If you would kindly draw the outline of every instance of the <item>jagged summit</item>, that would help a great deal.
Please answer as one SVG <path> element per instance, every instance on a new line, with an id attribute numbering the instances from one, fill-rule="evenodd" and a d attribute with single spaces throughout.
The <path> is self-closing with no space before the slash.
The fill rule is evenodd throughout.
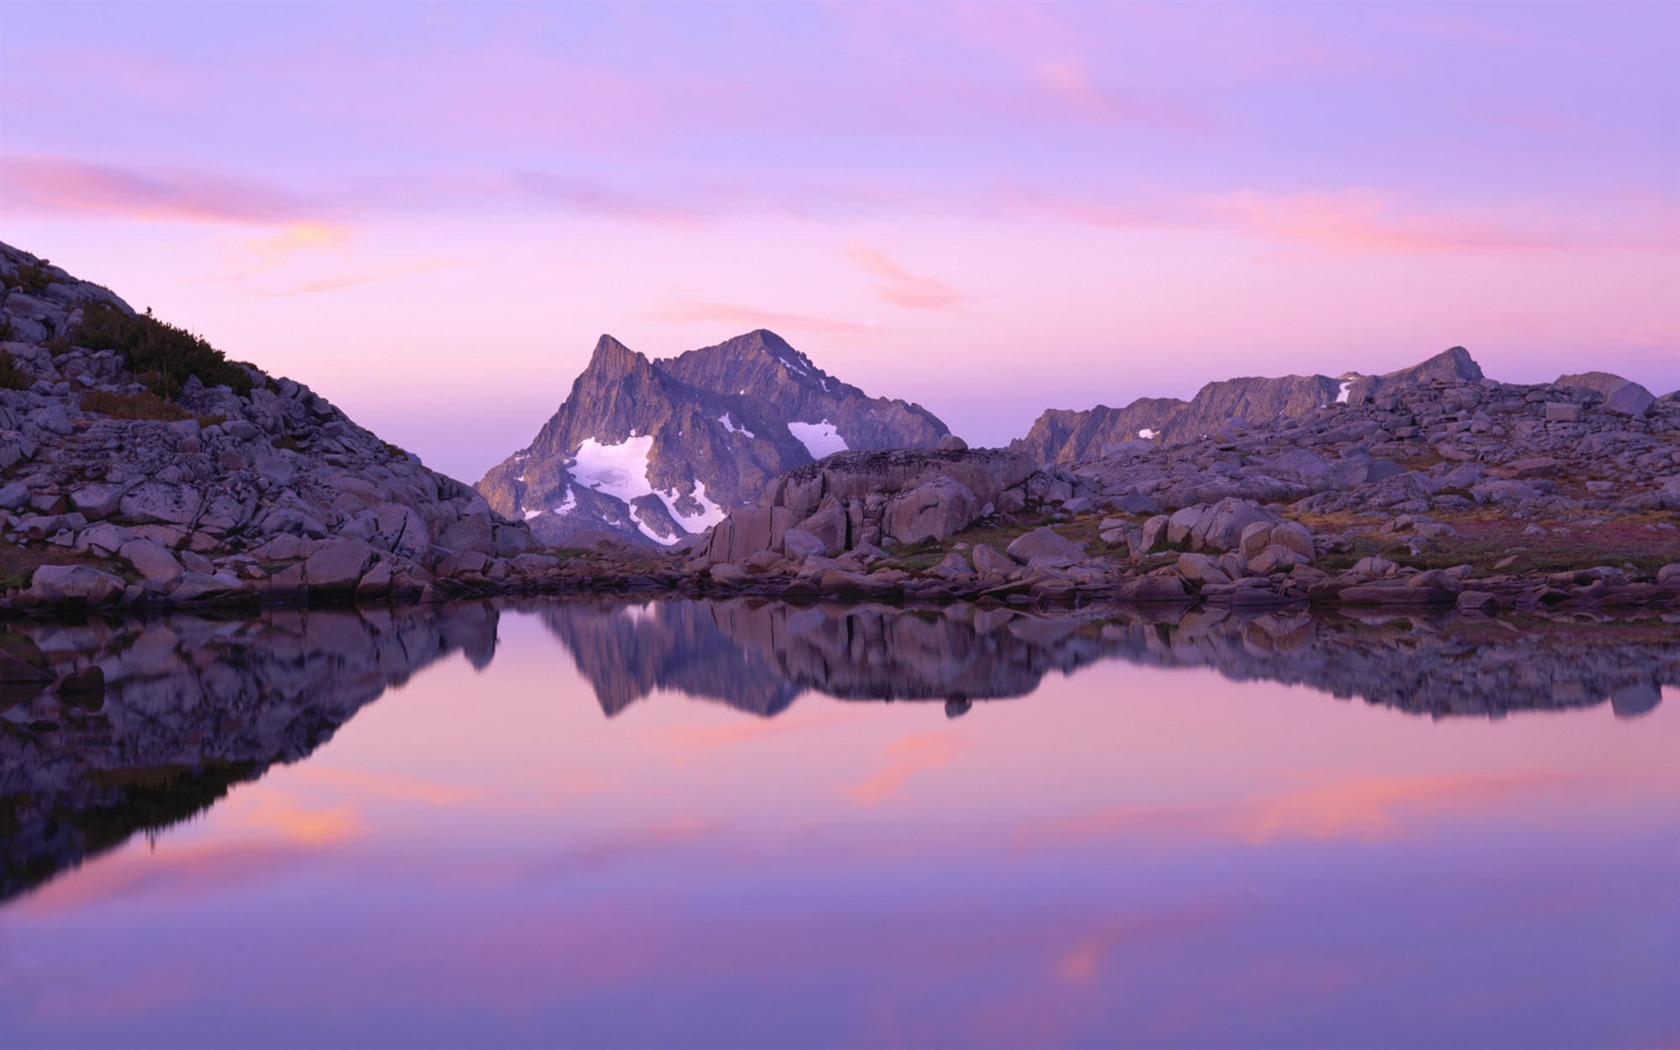
<path id="1" fill-rule="evenodd" d="M 1011 444 L 1043 463 L 1069 463 L 1101 455 L 1105 449 L 1133 440 L 1190 441 L 1203 437 L 1236 420 L 1255 425 L 1279 419 L 1298 418 L 1331 404 L 1361 404 L 1394 385 L 1481 381 L 1483 371 L 1466 349 L 1458 345 L 1416 364 L 1378 376 L 1349 371 L 1338 377 L 1323 376 L 1244 377 L 1206 383 L 1190 401 L 1173 398 L 1142 398 L 1116 409 L 1101 405 L 1089 410 L 1050 410 L 1041 415 L 1025 437 Z"/>
<path id="2" fill-rule="evenodd" d="M 869 396 L 819 369 L 808 357 L 772 331 L 759 329 L 673 359 L 653 360 L 604 334 L 567 397 L 530 445 L 488 472 L 477 487 L 499 512 L 528 521 L 538 538 L 551 544 L 584 544 L 604 534 L 637 543 L 675 544 L 706 530 L 731 507 L 753 503 L 772 477 L 831 453 L 851 448 L 933 447 L 950 431 L 920 405 Z"/>

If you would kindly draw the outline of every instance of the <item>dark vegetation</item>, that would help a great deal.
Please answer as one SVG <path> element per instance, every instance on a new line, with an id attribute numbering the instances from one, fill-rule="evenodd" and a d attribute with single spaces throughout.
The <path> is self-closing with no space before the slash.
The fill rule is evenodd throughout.
<path id="1" fill-rule="evenodd" d="M 44 267 L 31 264 L 21 264 L 15 277 L 5 282 L 8 287 L 14 287 L 25 294 L 36 295 L 43 293 L 52 281 L 52 276 Z"/>
<path id="2" fill-rule="evenodd" d="M 115 418 L 135 420 L 159 420 L 169 422 L 194 419 L 206 426 L 225 421 L 222 415 L 198 415 L 187 411 L 176 402 L 164 398 L 149 390 L 128 394 L 99 390 L 89 390 L 80 395 L 80 404 L 83 411 L 98 413 Z"/>
<path id="3" fill-rule="evenodd" d="M 0 388 L 16 390 L 28 390 L 36 380 L 32 374 L 18 367 L 12 353 L 0 349 Z"/>
<path id="4" fill-rule="evenodd" d="M 206 386 L 226 385 L 241 396 L 248 396 L 253 385 L 251 376 L 202 338 L 184 329 L 155 319 L 150 315 L 129 315 L 108 304 L 91 302 L 83 305 L 83 318 L 73 334 L 72 343 L 92 349 L 114 349 L 123 354 L 128 370 L 157 397 L 177 399 L 188 379 L 194 375 Z"/>

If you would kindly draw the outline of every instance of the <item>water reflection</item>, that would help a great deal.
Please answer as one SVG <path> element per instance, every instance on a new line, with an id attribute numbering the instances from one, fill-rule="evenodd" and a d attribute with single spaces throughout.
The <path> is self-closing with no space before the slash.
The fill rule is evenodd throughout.
<path id="1" fill-rule="evenodd" d="M 277 611 L 255 620 L 226 620 L 179 616 L 161 619 L 15 625 L 4 632 L 4 648 L 12 658 L 44 670 L 48 682 L 96 665 L 104 672 L 103 696 L 68 696 L 39 684 L 12 687 L 0 725 L 0 900 L 9 899 L 144 830 L 157 830 L 192 817 L 224 796 L 233 784 L 255 779 L 273 764 L 293 762 L 308 756 L 363 707 L 436 660 L 459 650 L 480 667 L 494 655 L 497 612 L 485 605 L 415 608 L 403 612 Z"/>
<path id="2" fill-rule="evenodd" d="M 306 758 L 364 706 L 442 657 L 460 651 L 479 669 L 493 660 L 502 615 L 536 615 L 571 656 L 609 718 L 660 689 L 720 703 L 765 719 L 784 713 L 807 691 L 849 701 L 939 701 L 955 717 L 977 702 L 1030 696 L 1051 671 L 1068 675 L 1103 659 L 1164 668 L 1209 668 L 1235 681 L 1275 681 L 1427 715 L 1498 717 L 1516 711 L 1610 706 L 1616 716 L 1637 716 L 1659 704 L 1662 684 L 1680 684 L 1680 627 L 1660 619 L 1602 624 L 1546 620 L 1514 626 L 1482 619 L 1360 620 L 1277 613 L 1245 618 L 1179 610 L 1166 620 L 1112 611 L 1042 617 L 957 606 L 940 612 L 736 602 L 456 604 L 391 611 L 279 611 L 249 621 L 179 617 L 66 625 L 13 625 L 3 633 L 6 654 L 43 673 L 0 696 L 0 900 L 11 899 L 133 836 L 190 818 L 272 765 Z M 62 680 L 95 664 L 105 673 L 104 696 L 73 695 Z"/>

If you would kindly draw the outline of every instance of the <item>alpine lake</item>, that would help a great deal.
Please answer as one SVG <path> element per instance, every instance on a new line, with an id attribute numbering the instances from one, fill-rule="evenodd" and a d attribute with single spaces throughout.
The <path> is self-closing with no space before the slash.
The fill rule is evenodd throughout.
<path id="1" fill-rule="evenodd" d="M 0 720 L 0 1043 L 7 1047 L 584 1046 L 669 1047 L 1674 1047 L 1680 1038 L 1680 630 L 1677 619 L 1550 619 L 1103 609 L 1040 616 L 1004 609 L 731 603 L 510 601 L 6 625 L 0 645 L 54 677 L 99 664 L 103 695 L 60 695 L 50 684 L 8 687 Z"/>

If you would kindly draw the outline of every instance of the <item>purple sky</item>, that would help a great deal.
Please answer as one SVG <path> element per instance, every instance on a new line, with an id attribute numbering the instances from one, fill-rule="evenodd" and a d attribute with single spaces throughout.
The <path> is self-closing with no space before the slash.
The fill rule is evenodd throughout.
<path id="1" fill-rule="evenodd" d="M 306 381 L 385 436 L 468 480 L 527 441 L 558 403 L 602 331 L 663 356 L 765 325 L 779 331 L 830 371 L 871 391 L 920 400 L 973 442 L 997 443 L 1022 433 L 1041 409 L 1192 393 L 1203 381 L 1235 375 L 1388 370 L 1463 343 L 1495 378 L 1533 382 L 1587 367 L 1618 371 L 1662 393 L 1680 384 L 1680 7 L 1673 5 L 668 5 L 6 5 L 0 13 L 0 236 L 202 332 L 233 355 Z"/>

